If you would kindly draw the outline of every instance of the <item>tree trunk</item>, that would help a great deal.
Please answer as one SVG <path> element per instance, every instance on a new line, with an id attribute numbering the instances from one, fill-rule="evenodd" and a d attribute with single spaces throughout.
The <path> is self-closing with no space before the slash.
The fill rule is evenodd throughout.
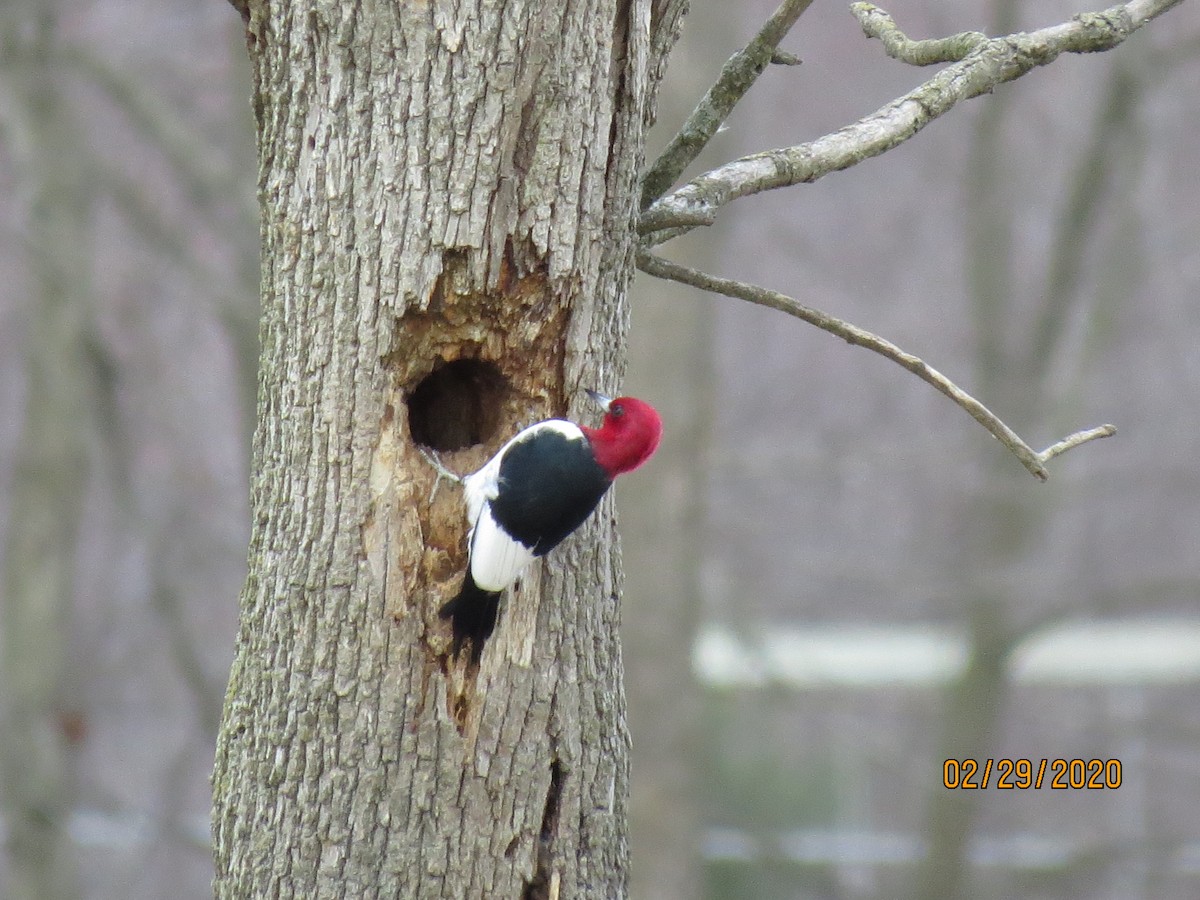
<path id="1" fill-rule="evenodd" d="M 464 472 L 477 466 L 523 423 L 576 412 L 581 388 L 615 389 L 622 372 L 638 166 L 649 103 L 678 19 L 677 3 L 652 12 L 648 2 L 464 4 L 454 11 L 439 3 L 337 5 L 299 1 L 250 7 L 248 30 L 259 128 L 263 322 L 249 573 L 214 773 L 216 888 L 220 897 L 620 897 L 626 893 L 628 742 L 617 627 L 620 576 L 610 504 L 511 593 L 478 667 L 449 656 L 450 635 L 436 610 L 458 587 L 466 563 L 461 493 L 445 484 L 431 501 L 432 471 L 416 452 L 414 441 L 440 449 L 447 464 Z"/>

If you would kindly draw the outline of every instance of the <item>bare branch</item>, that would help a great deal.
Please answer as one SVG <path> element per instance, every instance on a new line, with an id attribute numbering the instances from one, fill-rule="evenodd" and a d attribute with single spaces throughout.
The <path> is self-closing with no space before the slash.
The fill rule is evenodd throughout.
<path id="1" fill-rule="evenodd" d="M 637 256 L 638 268 L 653 276 L 686 284 L 705 290 L 740 299 L 787 313 L 841 338 L 851 344 L 866 348 L 895 362 L 941 392 L 969 414 L 1017 457 L 1029 472 L 1044 482 L 1048 477 L 1045 462 L 1085 442 L 1114 434 L 1116 430 L 1111 424 L 1075 433 L 1038 454 L 1018 435 L 983 404 L 919 358 L 905 351 L 883 338 L 821 311 L 805 306 L 792 298 L 765 288 L 715 276 L 666 260 L 643 249 Z"/>
<path id="2" fill-rule="evenodd" d="M 888 56 L 915 66 L 925 66 L 939 63 L 960 61 L 988 39 L 982 32 L 966 32 L 939 39 L 913 41 L 903 34 L 888 13 L 870 3 L 856 2 L 851 4 L 851 12 L 857 17 L 867 37 L 880 39 Z"/>
<path id="3" fill-rule="evenodd" d="M 784 0 L 750 43 L 727 61 L 714 85 L 709 89 L 665 150 L 644 174 L 642 182 L 641 209 L 646 208 L 668 190 L 684 170 L 700 153 L 732 110 L 766 68 L 778 58 L 782 64 L 793 65 L 799 60 L 779 52 L 776 47 L 813 0 Z"/>
<path id="4" fill-rule="evenodd" d="M 1080 14 L 1068 22 L 1033 31 L 984 40 L 959 61 L 945 67 L 919 87 L 851 125 L 807 143 L 758 153 L 735 160 L 700 176 L 652 203 L 641 216 L 639 230 L 653 244 L 662 242 L 653 232 L 711 224 L 720 209 L 735 199 L 773 189 L 809 182 L 881 154 L 905 141 L 958 104 L 1052 62 L 1063 52 L 1082 53 L 1112 49 L 1150 20 L 1179 4 L 1182 0 L 1133 0 L 1101 12 Z"/>

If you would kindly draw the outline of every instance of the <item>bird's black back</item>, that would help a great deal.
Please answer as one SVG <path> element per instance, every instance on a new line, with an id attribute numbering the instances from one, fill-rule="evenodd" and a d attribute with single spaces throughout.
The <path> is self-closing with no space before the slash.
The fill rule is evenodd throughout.
<path id="1" fill-rule="evenodd" d="M 540 556 L 550 551 L 587 519 L 611 484 L 611 479 L 597 462 L 586 438 L 572 438 L 555 429 L 541 429 L 509 447 L 502 460 L 499 472 L 500 491 L 498 497 L 490 502 L 493 518 L 514 538 Z"/>

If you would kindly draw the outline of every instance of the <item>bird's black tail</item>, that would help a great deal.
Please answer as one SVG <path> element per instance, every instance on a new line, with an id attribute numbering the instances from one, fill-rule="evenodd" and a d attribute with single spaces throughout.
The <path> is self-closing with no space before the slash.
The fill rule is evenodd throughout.
<path id="1" fill-rule="evenodd" d="M 484 641 L 492 634 L 497 620 L 500 592 L 489 592 L 478 587 L 468 570 L 458 595 L 439 609 L 439 617 L 451 620 L 453 638 L 452 654 L 457 655 L 468 640 L 471 644 L 471 663 L 478 663 L 482 652 Z"/>

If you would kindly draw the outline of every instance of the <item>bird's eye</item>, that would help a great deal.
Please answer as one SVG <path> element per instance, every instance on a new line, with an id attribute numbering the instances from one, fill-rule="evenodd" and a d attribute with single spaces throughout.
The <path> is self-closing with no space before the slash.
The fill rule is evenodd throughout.
<path id="1" fill-rule="evenodd" d="M 625 410 L 621 404 L 616 404 L 610 407 L 610 412 L 613 416 L 618 418 L 623 416 Z"/>

